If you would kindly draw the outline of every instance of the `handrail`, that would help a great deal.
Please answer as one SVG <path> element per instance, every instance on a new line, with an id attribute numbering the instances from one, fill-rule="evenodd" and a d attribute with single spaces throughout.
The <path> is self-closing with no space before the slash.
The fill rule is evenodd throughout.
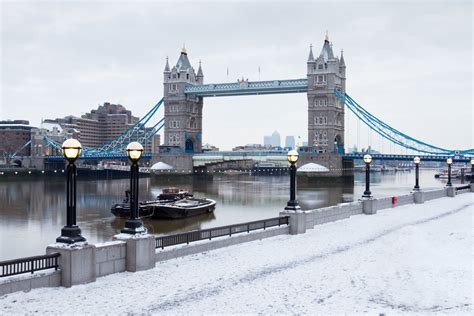
<path id="1" fill-rule="evenodd" d="M 29 273 L 33 274 L 36 271 L 44 270 L 53 268 L 57 271 L 59 267 L 58 260 L 60 253 L 53 253 L 44 255 L 27 257 L 9 260 L 4 261 L 0 261 L 0 278 L 18 274 Z"/>
<path id="2" fill-rule="evenodd" d="M 261 229 L 265 230 L 266 228 L 284 225 L 289 225 L 288 216 L 278 217 L 261 220 L 237 224 L 224 226 L 201 230 L 197 230 L 181 233 L 171 235 L 159 236 L 155 238 L 155 248 L 159 248 L 163 249 L 170 246 L 181 244 L 188 244 L 192 242 L 203 240 L 210 240 L 215 237 L 230 236 L 234 234 L 243 233 Z"/>
<path id="3" fill-rule="evenodd" d="M 457 186 L 455 187 L 455 191 L 466 190 L 470 190 L 471 186 L 470 184 L 462 186 Z"/>

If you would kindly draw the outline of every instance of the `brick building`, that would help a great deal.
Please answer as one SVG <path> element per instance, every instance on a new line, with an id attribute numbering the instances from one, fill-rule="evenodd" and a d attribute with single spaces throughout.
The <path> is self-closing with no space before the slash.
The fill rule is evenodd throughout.
<path id="1" fill-rule="evenodd" d="M 29 125 L 29 121 L 25 120 L 9 120 L 5 121 L 0 121 L 0 158 L 8 157 L 16 153 L 17 156 L 30 156 L 30 146 L 28 145 L 24 146 L 30 141 L 31 134 L 31 130 L 33 127 Z"/>

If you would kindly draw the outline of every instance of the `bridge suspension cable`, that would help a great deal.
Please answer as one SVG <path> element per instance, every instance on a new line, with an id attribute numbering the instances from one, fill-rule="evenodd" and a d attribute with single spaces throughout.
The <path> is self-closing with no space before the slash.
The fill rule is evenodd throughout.
<path id="1" fill-rule="evenodd" d="M 356 115 L 358 119 L 364 123 L 372 130 L 391 142 L 404 148 L 428 154 L 443 155 L 453 155 L 457 154 L 464 155 L 474 155 L 474 149 L 460 150 L 447 149 L 435 146 L 411 137 L 404 133 L 390 126 L 367 111 L 346 93 L 343 93 L 334 88 L 334 94 L 343 101 L 346 106 Z"/>
<path id="2" fill-rule="evenodd" d="M 137 141 L 144 144 L 163 128 L 165 123 L 164 117 L 151 127 L 145 128 L 146 125 L 155 114 L 164 102 L 164 97 L 158 103 L 151 108 L 149 112 L 144 115 L 139 121 L 129 128 L 109 141 L 97 147 L 83 147 L 83 154 L 109 154 L 122 152 L 129 142 L 133 141 Z M 57 149 L 61 149 L 61 144 L 45 135 L 44 140 L 51 146 Z"/>

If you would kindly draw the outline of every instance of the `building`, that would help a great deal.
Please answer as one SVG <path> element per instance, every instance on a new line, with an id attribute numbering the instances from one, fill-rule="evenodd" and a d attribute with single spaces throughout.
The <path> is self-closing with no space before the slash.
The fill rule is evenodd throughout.
<path id="1" fill-rule="evenodd" d="M 281 140 L 279 132 L 275 131 L 274 131 L 271 136 L 271 143 L 272 147 L 281 147 Z"/>
<path id="2" fill-rule="evenodd" d="M 307 69 L 308 91 L 307 95 L 308 101 L 308 142 L 315 152 L 322 153 L 342 153 L 344 149 L 344 106 L 342 101 L 334 95 L 334 89 L 337 89 L 343 93 L 345 92 L 346 68 L 342 50 L 340 59 L 334 55 L 332 48 L 332 43 L 329 42 L 327 33 L 320 55 L 315 59 L 311 46 L 307 64 Z"/>
<path id="3" fill-rule="evenodd" d="M 115 138 L 133 126 L 139 121 L 138 117 L 133 116 L 131 111 L 126 109 L 123 105 L 106 102 L 104 104 L 80 117 L 70 116 L 53 120 L 45 120 L 44 122 L 50 124 L 57 124 L 64 133 L 68 135 L 72 135 L 80 141 L 83 147 L 87 147 L 92 148 L 99 147 Z M 143 145 L 146 152 L 159 152 L 160 140 L 160 136 L 155 134 Z M 151 132 L 150 128 L 145 128 L 138 129 L 134 136 L 135 137 Z"/>
<path id="4" fill-rule="evenodd" d="M 290 148 L 292 149 L 296 148 L 295 141 L 295 137 L 293 136 L 286 136 L 285 141 L 285 146 L 286 148 Z"/>
<path id="5" fill-rule="evenodd" d="M 5 121 L 0 121 L 0 159 L 4 160 L 8 157 L 10 157 L 14 155 L 19 156 L 29 156 L 31 151 L 29 143 L 31 135 L 31 130 L 33 127 L 29 125 L 29 121 L 25 120 L 7 120 Z"/>
<path id="6" fill-rule="evenodd" d="M 237 146 L 232 149 L 232 151 L 263 151 L 268 150 L 268 147 L 264 146 L 263 146 L 260 144 L 247 144 L 243 146 Z"/>
<path id="7" fill-rule="evenodd" d="M 139 118 L 133 116 L 132 113 L 123 106 L 119 104 L 113 104 L 106 102 L 94 110 L 81 116 L 81 117 L 68 116 L 64 118 L 54 120 L 54 122 L 59 123 L 63 129 L 69 130 L 73 129 L 77 131 L 77 136 L 82 145 L 86 147 L 97 147 L 113 139 L 122 133 L 134 124 L 138 122 Z"/>
<path id="8" fill-rule="evenodd" d="M 272 144 L 272 140 L 271 136 L 264 136 L 264 146 L 270 146 L 271 148 Z"/>
<path id="9" fill-rule="evenodd" d="M 184 92 L 186 85 L 202 85 L 204 77 L 200 62 L 197 74 L 189 61 L 186 49 L 183 47 L 179 58 L 175 66 L 170 69 L 167 58 L 164 73 L 164 95 L 165 101 L 164 105 L 165 109 L 166 124 L 164 128 L 164 146 L 176 146 L 188 153 L 201 152 L 202 148 L 202 117 L 203 97 L 191 98 L 187 98 Z"/>
<path id="10" fill-rule="evenodd" d="M 207 143 L 202 146 L 202 151 L 204 152 L 215 151 L 219 151 L 219 148 L 215 146 L 208 143 Z"/>
<path id="11" fill-rule="evenodd" d="M 31 157 L 34 158 L 42 157 L 46 155 L 63 155 L 60 149 L 50 145 L 47 140 L 48 139 L 54 142 L 61 144 L 68 138 L 77 138 L 77 131 L 71 130 L 69 132 L 65 130 L 57 123 L 53 122 L 50 120 L 46 120 L 41 123 L 40 128 L 33 128 L 31 131 Z"/>

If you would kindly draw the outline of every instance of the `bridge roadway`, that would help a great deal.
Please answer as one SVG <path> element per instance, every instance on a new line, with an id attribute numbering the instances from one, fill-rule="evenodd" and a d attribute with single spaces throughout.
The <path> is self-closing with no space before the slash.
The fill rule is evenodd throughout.
<path id="1" fill-rule="evenodd" d="M 203 97 L 231 96 L 246 95 L 275 94 L 286 93 L 306 93 L 308 89 L 307 79 L 274 80 L 268 81 L 250 81 L 241 79 L 243 80 L 231 83 L 208 84 L 202 85 L 187 85 L 185 88 L 185 94 Z"/>

